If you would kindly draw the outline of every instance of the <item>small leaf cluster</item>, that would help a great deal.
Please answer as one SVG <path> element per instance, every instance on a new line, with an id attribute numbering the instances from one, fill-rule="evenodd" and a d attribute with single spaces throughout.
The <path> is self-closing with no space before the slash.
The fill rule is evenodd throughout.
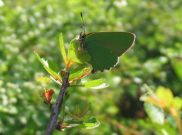
<path id="1" fill-rule="evenodd" d="M 182 124 L 180 115 L 180 111 L 182 108 L 182 98 L 178 97 L 175 97 L 170 89 L 160 86 L 156 89 L 155 94 L 152 89 L 146 85 L 145 84 L 146 93 L 140 98 L 143 102 L 144 100 L 144 107 L 145 111 L 149 117 L 150 120 L 156 125 L 154 126 L 158 132 L 158 133 L 162 134 L 165 132 L 172 134 L 176 134 L 178 132 L 180 135 L 182 132 Z"/>
<path id="2" fill-rule="evenodd" d="M 64 76 L 66 72 L 70 72 L 69 79 L 69 87 L 82 87 L 95 89 L 99 89 L 109 87 L 106 83 L 105 79 L 100 78 L 100 79 L 91 80 L 87 79 L 87 81 L 82 81 L 82 78 L 89 76 L 91 74 L 92 68 L 91 66 L 87 64 L 87 62 L 90 58 L 90 57 L 86 51 L 81 48 L 79 42 L 76 38 L 71 41 L 67 50 L 66 50 L 62 33 L 61 32 L 59 39 L 59 46 L 61 55 L 64 62 L 65 68 L 58 71 L 55 71 L 50 65 L 49 67 L 49 62 L 43 58 L 40 57 L 38 53 L 34 52 L 36 57 L 41 64 L 42 64 L 44 68 L 50 76 L 49 78 L 59 85 L 62 85 Z M 89 117 L 87 116 L 88 108 L 88 104 L 84 105 L 83 109 L 79 103 L 71 113 L 69 110 L 69 118 L 68 120 L 64 120 L 64 113 L 61 112 L 62 116 L 63 115 L 60 121 L 60 126 L 57 127 L 57 129 L 62 130 L 66 128 L 76 127 L 80 127 L 88 129 L 98 127 L 99 125 L 99 121 L 94 117 Z M 49 105 L 52 104 L 51 101 L 53 93 L 52 90 L 46 90 L 43 95 L 44 95 L 44 99 Z M 68 98 L 64 99 L 67 100 Z M 65 111 L 64 107 L 63 110 Z"/>
<path id="3" fill-rule="evenodd" d="M 65 72 L 69 70 L 70 71 L 69 80 L 70 85 L 71 87 L 73 83 L 73 86 L 82 86 L 88 88 L 95 88 L 93 87 L 100 88 L 104 88 L 108 86 L 105 82 L 105 79 L 101 79 L 91 80 L 85 82 L 81 82 L 80 80 L 85 77 L 91 74 L 92 68 L 91 66 L 86 63 L 90 58 L 89 54 L 81 48 L 80 47 L 78 42 L 79 42 L 78 40 L 74 39 L 71 41 L 67 51 L 64 45 L 64 40 L 61 32 L 59 39 L 60 44 L 59 45 L 61 55 L 64 61 L 65 69 L 60 69 L 60 71 L 56 71 L 49 66 L 49 62 L 43 58 L 40 57 L 38 53 L 34 52 L 36 57 L 43 66 L 50 76 L 50 78 L 58 84 L 60 85 L 62 84 L 62 80 L 65 73 Z M 80 50 L 81 49 L 83 50 Z M 85 53 L 82 53 L 83 52 Z"/>

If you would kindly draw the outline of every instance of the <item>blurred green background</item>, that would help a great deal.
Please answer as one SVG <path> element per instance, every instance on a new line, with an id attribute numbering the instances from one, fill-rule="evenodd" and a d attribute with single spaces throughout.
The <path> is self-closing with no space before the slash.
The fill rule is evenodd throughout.
<path id="1" fill-rule="evenodd" d="M 83 12 L 87 32 L 114 31 L 127 31 L 135 33 L 137 38 L 133 48 L 120 58 L 120 63 L 115 69 L 94 75 L 95 79 L 101 77 L 106 78 L 107 82 L 110 86 L 106 89 L 97 90 L 85 89 L 70 89 L 70 98 L 66 105 L 74 108 L 74 105 L 87 100 L 90 104 L 89 113 L 95 116 L 101 123 L 99 127 L 91 130 L 73 128 L 61 132 L 55 131 L 55 135 L 59 134 L 72 135 L 121 135 L 128 135 L 132 130 L 133 134 L 143 135 L 157 134 L 153 129 L 153 123 L 149 122 L 143 107 L 143 103 L 139 101 L 143 88 L 145 83 L 154 89 L 159 86 L 163 86 L 171 89 L 175 96 L 182 96 L 182 27 L 182 0 L 98 0 L 0 0 L 0 135 L 42 135 L 47 125 L 50 111 L 43 103 L 41 98 L 41 94 L 45 88 L 54 88 L 56 92 L 60 87 L 52 83 L 38 81 L 38 76 L 43 76 L 47 74 L 35 57 L 32 51 L 36 51 L 43 57 L 54 63 L 58 63 L 55 68 L 63 67 L 63 61 L 60 55 L 58 45 L 58 36 L 61 31 L 67 44 L 73 38 L 81 32 L 81 23 L 80 12 Z"/>

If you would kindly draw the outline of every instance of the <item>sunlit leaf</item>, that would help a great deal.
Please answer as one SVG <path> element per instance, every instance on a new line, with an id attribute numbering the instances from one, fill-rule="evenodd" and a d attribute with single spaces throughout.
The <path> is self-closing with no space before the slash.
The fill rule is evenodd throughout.
<path id="1" fill-rule="evenodd" d="M 88 63 L 90 61 L 91 57 L 86 50 L 82 49 L 78 49 L 77 56 L 79 60 L 83 63 Z"/>
<path id="2" fill-rule="evenodd" d="M 94 117 L 89 118 L 88 120 L 84 121 L 82 125 L 81 126 L 82 128 L 91 129 L 98 127 L 100 124 L 100 122 Z"/>
<path id="3" fill-rule="evenodd" d="M 159 124 L 163 124 L 164 122 L 164 114 L 163 110 L 153 105 L 148 103 L 144 103 L 144 108 L 147 114 L 152 121 Z"/>
<path id="4" fill-rule="evenodd" d="M 147 96 L 144 101 L 157 106 L 161 108 L 165 108 L 166 106 L 166 105 L 165 101 L 161 100 L 155 95 L 150 95 L 152 96 Z"/>
<path id="5" fill-rule="evenodd" d="M 92 68 L 86 67 L 80 67 L 80 68 L 73 70 L 70 74 L 69 80 L 72 81 L 78 80 L 88 75 L 89 73 L 90 75 L 91 69 Z"/>
<path id="6" fill-rule="evenodd" d="M 182 67 L 182 59 L 179 59 L 175 58 L 177 59 L 172 59 L 172 65 L 174 70 L 176 74 L 179 78 L 181 81 L 182 79 L 182 69 L 181 71 Z"/>
<path id="7" fill-rule="evenodd" d="M 60 81 L 58 82 L 62 82 L 62 79 L 60 75 L 55 72 L 55 71 L 50 68 L 48 62 L 42 58 L 35 52 L 34 53 L 36 57 L 43 66 L 44 68 L 54 79 Z"/>
<path id="8" fill-rule="evenodd" d="M 91 117 L 83 121 L 76 121 L 74 120 L 68 121 L 63 124 L 67 125 L 63 127 L 67 128 L 66 127 L 68 128 L 75 127 L 88 129 L 92 129 L 97 127 L 101 124 L 100 123 L 95 117 Z"/>
<path id="9" fill-rule="evenodd" d="M 77 63 L 81 64 L 82 62 L 78 59 L 77 55 L 79 46 L 80 46 L 78 41 L 75 39 L 73 39 L 70 43 L 68 50 L 68 58 L 71 62 L 76 63 Z"/>
<path id="10" fill-rule="evenodd" d="M 64 43 L 64 41 L 62 33 L 60 33 L 59 38 L 59 45 L 61 54 L 65 64 L 67 63 L 67 57 L 65 48 Z"/>
<path id="11" fill-rule="evenodd" d="M 51 82 L 50 78 L 45 76 L 39 76 L 41 77 L 36 77 L 36 81 L 40 82 L 41 83 L 46 83 L 46 84 Z"/>
<path id="12" fill-rule="evenodd" d="M 50 79 L 56 83 L 60 85 L 62 85 L 62 80 L 58 80 L 54 78 L 51 76 L 50 75 Z"/>
<path id="13" fill-rule="evenodd" d="M 106 83 L 105 79 L 96 79 L 98 80 L 94 80 L 88 81 L 83 83 L 83 86 L 87 88 L 100 89 L 108 87 L 110 85 L 106 84 Z"/>
<path id="14" fill-rule="evenodd" d="M 76 63 L 80 64 L 88 62 L 90 60 L 90 56 L 87 51 L 86 51 L 82 48 L 80 47 L 80 43 L 77 39 L 73 39 L 70 43 L 68 51 L 68 59 L 74 63 Z"/>
<path id="15" fill-rule="evenodd" d="M 163 87 L 158 87 L 156 91 L 156 94 L 158 98 L 159 98 L 162 103 L 163 101 L 166 107 L 170 107 L 172 104 L 173 99 L 173 95 L 170 89 Z"/>
<path id="16" fill-rule="evenodd" d="M 173 101 L 173 104 L 176 110 L 177 109 L 178 110 L 182 108 L 182 99 L 178 97 L 175 97 Z"/>

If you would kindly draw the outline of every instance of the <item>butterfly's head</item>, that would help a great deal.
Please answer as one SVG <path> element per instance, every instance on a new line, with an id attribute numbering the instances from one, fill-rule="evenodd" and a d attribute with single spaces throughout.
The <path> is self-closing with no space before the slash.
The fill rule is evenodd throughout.
<path id="1" fill-rule="evenodd" d="M 80 14 L 82 23 L 81 26 L 82 31 L 80 33 L 78 37 L 78 41 L 80 42 L 80 48 L 83 49 L 84 49 L 84 44 L 86 36 L 85 29 L 85 25 L 83 17 L 83 13 L 81 12 Z"/>
<path id="2" fill-rule="evenodd" d="M 84 48 L 84 44 L 85 38 L 86 36 L 84 32 L 80 32 L 79 37 L 79 39 L 78 39 L 80 43 L 81 48 Z"/>

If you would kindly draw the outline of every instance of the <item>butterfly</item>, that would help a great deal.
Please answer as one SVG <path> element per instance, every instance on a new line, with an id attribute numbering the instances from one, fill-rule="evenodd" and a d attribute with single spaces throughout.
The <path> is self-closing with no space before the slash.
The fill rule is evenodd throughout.
<path id="1" fill-rule="evenodd" d="M 120 56 L 126 52 L 129 48 L 131 48 L 134 43 L 135 39 L 135 34 L 128 32 L 94 32 L 86 34 L 84 29 L 84 32 L 81 32 L 79 38 L 80 46 L 86 51 L 87 51 L 90 57 L 90 60 L 87 62 L 92 65 L 93 71 L 95 72 L 99 70 L 101 71 L 106 70 L 108 70 L 116 65 L 117 65 L 118 61 Z M 82 13 L 81 14 L 81 15 L 83 23 L 84 23 Z"/>

